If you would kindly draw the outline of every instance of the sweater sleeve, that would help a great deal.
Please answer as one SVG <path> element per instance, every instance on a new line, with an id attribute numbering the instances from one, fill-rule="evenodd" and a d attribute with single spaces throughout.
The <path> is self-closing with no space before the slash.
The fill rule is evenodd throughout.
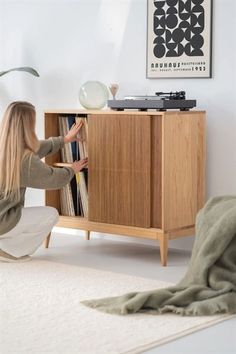
<path id="1" fill-rule="evenodd" d="M 63 136 L 58 136 L 60 137 L 50 137 L 49 139 L 45 140 L 40 140 L 40 146 L 37 152 L 36 153 L 39 157 L 40 159 L 48 155 L 51 155 L 57 152 L 63 147 L 64 147 L 64 140 Z"/>
<path id="2" fill-rule="evenodd" d="M 33 188 L 53 190 L 54 189 L 59 189 L 63 187 L 70 182 L 74 175 L 74 170 L 69 167 L 58 168 L 49 166 L 40 160 L 39 156 L 31 154 L 24 159 L 22 163 L 21 186 L 24 187 L 29 187 Z"/>

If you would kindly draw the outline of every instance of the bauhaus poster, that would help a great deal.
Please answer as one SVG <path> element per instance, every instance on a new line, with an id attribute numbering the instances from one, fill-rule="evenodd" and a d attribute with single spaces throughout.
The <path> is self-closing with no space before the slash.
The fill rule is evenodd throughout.
<path id="1" fill-rule="evenodd" d="M 204 78 L 211 77 L 211 37 L 212 15 L 212 0 L 148 0 L 147 23 L 147 78 Z"/>

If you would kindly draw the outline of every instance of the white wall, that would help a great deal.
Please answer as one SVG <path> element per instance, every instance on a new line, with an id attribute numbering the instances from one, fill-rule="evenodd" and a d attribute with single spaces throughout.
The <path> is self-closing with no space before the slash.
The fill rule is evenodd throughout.
<path id="1" fill-rule="evenodd" d="M 235 106 L 236 102 L 235 83 L 236 78 L 235 69 L 236 58 L 235 51 L 235 0 L 214 0 L 213 51 L 213 79 L 146 79 L 146 0 L 17 0 L 0 0 L 0 70 L 18 66 L 31 66 L 38 70 L 41 76 L 36 78 L 26 73 L 12 73 L 0 78 L 0 115 L 11 101 L 25 99 L 36 105 L 38 114 L 37 130 L 39 137 L 43 137 L 43 110 L 49 108 L 79 108 L 78 91 L 82 83 L 90 79 L 100 80 L 107 84 L 117 82 L 120 86 L 118 97 L 130 94 L 153 94 L 157 91 L 186 90 L 188 97 L 197 99 L 197 108 L 207 110 L 207 197 L 222 194 L 235 194 L 236 176 L 236 123 Z M 43 204 L 43 191 L 29 190 L 27 194 L 27 205 Z M 191 247 L 191 239 L 172 242 L 175 247 Z"/>

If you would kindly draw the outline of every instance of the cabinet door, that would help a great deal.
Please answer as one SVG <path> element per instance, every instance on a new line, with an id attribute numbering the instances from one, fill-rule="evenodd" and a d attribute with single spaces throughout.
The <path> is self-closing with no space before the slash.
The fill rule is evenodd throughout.
<path id="1" fill-rule="evenodd" d="M 163 142 L 162 146 L 163 150 L 162 193 L 163 198 L 162 203 L 162 208 L 163 220 L 162 227 L 166 230 L 170 230 L 194 225 L 197 212 L 204 202 L 204 156 L 205 152 L 204 143 L 204 126 L 205 114 L 200 112 L 183 112 L 169 113 L 165 114 L 163 121 Z"/>
<path id="2" fill-rule="evenodd" d="M 123 113 L 99 114 L 100 115 L 93 114 L 89 116 L 89 147 L 88 151 L 89 157 L 89 220 L 99 222 L 144 227 L 150 227 L 150 159 L 151 161 L 150 146 L 151 142 L 150 135 L 150 116 L 138 114 L 134 115 L 127 114 Z"/>

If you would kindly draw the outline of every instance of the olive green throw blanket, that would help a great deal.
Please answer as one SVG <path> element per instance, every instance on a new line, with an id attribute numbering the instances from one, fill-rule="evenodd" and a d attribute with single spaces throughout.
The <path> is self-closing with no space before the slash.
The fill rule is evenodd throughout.
<path id="1" fill-rule="evenodd" d="M 223 313 L 236 313 L 236 196 L 221 196 L 210 199 L 198 213 L 196 219 L 196 236 L 191 258 L 187 271 L 184 277 L 177 285 L 163 289 L 129 293 L 121 296 L 99 299 L 83 301 L 82 303 L 85 305 L 107 313 L 124 315 L 127 314 L 140 312 L 155 313 L 163 313 L 170 312 L 182 315 L 211 315 Z"/>

